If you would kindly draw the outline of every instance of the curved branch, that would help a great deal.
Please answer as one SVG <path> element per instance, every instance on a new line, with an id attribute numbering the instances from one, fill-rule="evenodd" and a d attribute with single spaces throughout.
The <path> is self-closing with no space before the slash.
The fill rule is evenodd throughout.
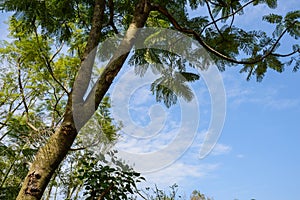
<path id="1" fill-rule="evenodd" d="M 206 28 L 215 23 L 230 17 L 233 16 L 242 10 L 250 4 L 254 2 L 254 0 L 253 0 L 251 1 L 250 1 L 244 5 L 242 6 L 234 12 L 232 12 L 232 13 L 228 15 L 215 20 L 214 22 L 211 22 L 205 25 L 200 33 L 200 35 L 203 33 Z"/>
<path id="2" fill-rule="evenodd" d="M 166 16 L 174 27 L 174 28 L 183 33 L 185 33 L 194 36 L 194 37 L 199 43 L 201 45 L 209 52 L 215 55 L 220 58 L 235 64 L 255 64 L 263 60 L 271 54 L 275 49 L 279 42 L 286 32 L 287 32 L 288 28 L 285 29 L 278 38 L 272 46 L 265 54 L 254 60 L 245 60 L 247 59 L 241 60 L 237 60 L 233 58 L 227 56 L 221 53 L 210 46 L 206 43 L 205 42 L 198 33 L 191 29 L 189 29 L 181 27 L 174 17 L 169 13 L 167 9 L 164 8 L 157 4 L 156 4 L 152 6 L 155 10 Z"/>
<path id="3" fill-rule="evenodd" d="M 288 57 L 293 55 L 297 53 L 300 53 L 300 49 L 296 50 L 290 53 L 284 54 L 271 53 L 271 55 L 278 57 Z"/>

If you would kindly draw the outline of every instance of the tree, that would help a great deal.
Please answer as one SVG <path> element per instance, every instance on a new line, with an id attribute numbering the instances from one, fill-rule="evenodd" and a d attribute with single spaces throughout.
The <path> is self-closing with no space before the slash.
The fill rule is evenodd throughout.
<path id="1" fill-rule="evenodd" d="M 142 192 L 145 193 L 142 195 L 144 199 L 151 200 L 158 200 L 162 199 L 165 200 L 169 200 L 182 199 L 182 195 L 181 197 L 178 193 L 178 185 L 176 184 L 174 184 L 168 188 L 170 188 L 170 192 L 169 190 L 167 194 L 167 192 L 160 189 L 159 190 L 157 186 L 155 186 L 155 188 L 151 190 L 149 187 L 145 188 L 147 190 Z"/>
<path id="2" fill-rule="evenodd" d="M 143 199 L 148 200 L 184 200 L 188 199 L 192 200 L 213 200 L 213 198 L 206 197 L 206 196 L 199 191 L 198 190 L 194 190 L 190 196 L 189 198 L 186 198 L 185 195 L 179 195 L 178 192 L 178 186 L 177 184 L 173 184 L 173 185 L 168 188 L 170 188 L 168 192 L 165 191 L 160 189 L 159 190 L 157 186 L 155 186 L 155 188 L 146 187 L 145 190 L 141 190 L 141 191 L 139 194 Z"/>
<path id="3" fill-rule="evenodd" d="M 14 71 L 6 72 L 5 76 L 10 77 L 9 73 L 15 74 L 17 80 L 24 76 L 32 76 L 32 72 L 41 74 L 36 78 L 45 80 L 42 85 L 40 80 L 30 82 L 14 81 L 14 91 L 8 91 L 2 96 L 0 103 L 5 105 L 11 111 L 9 104 L 15 107 L 22 108 L 25 114 L 22 119 L 27 128 L 34 130 L 39 126 L 38 130 L 46 129 L 32 112 L 38 112 L 47 106 L 46 110 L 51 112 L 52 116 L 61 117 L 56 123 L 58 127 L 53 132 L 45 145 L 40 148 L 24 180 L 17 199 L 40 199 L 56 169 L 68 153 L 79 132 L 95 112 L 107 91 L 128 57 L 133 50 L 132 64 L 149 63 L 164 63 L 169 66 L 168 70 L 163 70 L 162 78 L 154 83 L 152 89 L 158 101 L 164 101 L 168 107 L 177 102 L 177 96 L 184 96 L 188 101 L 191 97 L 186 94 L 187 88 L 183 83 L 198 80 L 198 75 L 189 72 L 184 59 L 163 50 L 135 50 L 133 47 L 142 27 L 161 27 L 173 29 L 192 37 L 207 51 L 222 71 L 227 66 L 242 65 L 241 72 L 249 73 L 247 79 L 254 75 L 260 82 L 269 68 L 282 73 L 285 66 L 293 65 L 296 72 L 299 68 L 299 57 L 300 49 L 298 44 L 292 46 L 292 51 L 285 54 L 277 52 L 282 36 L 289 35 L 296 39 L 300 36 L 299 28 L 300 11 L 292 11 L 283 16 L 272 14 L 264 16 L 263 20 L 276 25 L 273 35 L 269 37 L 264 31 L 254 31 L 244 30 L 234 25 L 234 21 L 237 15 L 242 15 L 245 7 L 265 4 L 272 8 L 276 8 L 277 0 L 251 0 L 247 1 L 231 0 L 177 0 L 173 1 L 139 0 L 124 1 L 114 0 L 50 0 L 44 1 L 36 0 L 32 1 L 6 0 L 0 6 L 3 10 L 16 12 L 14 16 L 10 21 L 11 36 L 15 38 L 15 44 L 27 41 L 21 49 L 5 49 L 12 54 L 6 58 L 20 72 L 18 77 Z M 117 45 L 115 52 L 109 52 L 111 58 L 92 89 L 88 90 L 92 74 L 94 59 L 96 55 L 96 47 L 109 37 L 125 30 L 125 35 L 120 43 L 111 45 Z M 69 63 L 60 63 L 57 57 L 63 46 L 69 49 L 72 54 L 66 57 Z M 200 10 L 207 7 L 207 16 L 201 13 L 193 18 L 188 18 L 188 10 Z M 52 95 L 55 101 L 40 105 L 43 95 Z M 181 74 L 186 80 L 178 82 L 181 89 L 171 87 L 177 80 L 176 74 Z M 11 119 L 9 115 L 3 114 L 1 125 L 6 126 Z M 58 86 L 59 90 L 46 94 L 47 87 Z M 6 98 L 8 93 L 17 91 L 21 94 Z M 242 55 L 249 56 L 239 60 L 235 58 Z M 170 59 L 178 61 L 170 66 Z M 142 75 L 144 70 L 136 70 Z M 168 74 L 170 69 L 172 69 L 172 75 Z M 2 81 L 4 90 L 6 83 Z M 27 71 L 22 70 L 27 65 Z M 59 108 L 57 102 L 62 102 Z M 56 43 L 59 48 L 54 49 Z M 89 94 L 85 96 L 87 90 Z"/>
<path id="4" fill-rule="evenodd" d="M 192 192 L 191 199 L 192 200 L 214 200 L 210 198 L 205 196 L 205 195 L 200 193 L 199 191 L 195 190 Z"/>

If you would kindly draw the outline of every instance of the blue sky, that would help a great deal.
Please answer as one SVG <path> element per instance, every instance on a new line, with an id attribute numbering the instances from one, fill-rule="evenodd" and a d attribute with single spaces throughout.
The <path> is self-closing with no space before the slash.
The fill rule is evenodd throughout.
<path id="1" fill-rule="evenodd" d="M 209 103 L 205 102 L 206 91 L 200 99 L 201 115 L 200 126 L 193 144 L 182 157 L 167 167 L 156 172 L 144 174 L 149 182 L 163 188 L 174 183 L 179 184 L 181 192 L 188 196 L 193 189 L 198 189 L 209 196 L 222 200 L 239 199 L 270 199 L 275 200 L 286 199 L 295 200 L 299 198 L 298 192 L 300 185 L 300 160 L 299 156 L 300 134 L 299 116 L 300 112 L 300 96 L 298 86 L 300 84 L 299 73 L 293 73 L 288 69 L 281 74 L 270 71 L 262 82 L 258 83 L 253 80 L 247 82 L 244 75 L 239 74 L 237 69 L 228 69 L 222 74 L 227 96 L 227 106 L 226 119 L 221 136 L 213 152 L 203 159 L 199 159 L 199 150 L 209 117 Z M 165 141 L 171 141 L 172 135 L 165 134 L 158 140 L 139 144 L 140 140 L 132 143 L 126 141 L 125 149 L 138 153 L 148 152 L 166 146 Z M 171 108 L 168 113 L 176 114 L 176 108 Z M 136 117 L 132 120 L 139 122 Z M 138 113 L 143 116 L 144 111 Z"/>
<path id="2" fill-rule="evenodd" d="M 284 199 L 295 200 L 299 199 L 300 175 L 299 169 L 300 165 L 299 149 L 300 141 L 300 127 L 299 123 L 300 105 L 300 95 L 298 87 L 300 83 L 299 73 L 293 73 L 292 68 L 288 68 L 280 74 L 271 70 L 267 72 L 266 76 L 262 82 L 256 83 L 254 76 L 250 81 L 246 81 L 246 75 L 238 73 L 240 68 L 228 68 L 222 74 L 227 97 L 227 106 L 226 119 L 222 133 L 213 152 L 203 159 L 199 159 L 199 150 L 210 119 L 210 98 L 204 82 L 197 82 L 198 85 L 194 86 L 200 108 L 200 122 L 198 132 L 193 144 L 180 158 L 170 165 L 156 172 L 144 174 L 150 184 L 156 184 L 163 189 L 174 183 L 178 184 L 180 193 L 189 196 L 192 190 L 197 189 L 214 199 L 229 200 L 237 199 L 246 200 L 254 198 L 258 200 L 266 199 L 279 200 Z M 148 109 L 155 103 L 149 92 L 136 88 L 131 97 L 138 100 L 129 101 L 130 107 L 135 108 L 128 111 L 132 116 L 132 123 L 142 124 L 146 122 L 152 123 L 147 113 L 147 106 L 142 108 L 143 101 L 148 102 Z M 148 143 L 141 140 L 124 140 L 125 146 L 119 145 L 129 151 L 137 153 L 142 153 L 156 150 L 167 146 L 167 141 L 172 141 L 172 136 L 167 136 L 171 129 L 165 131 L 157 142 L 149 139 Z M 236 21 L 246 28 L 252 28 L 264 29 L 271 33 L 274 27 L 261 21 L 262 14 L 272 12 L 265 6 L 259 6 L 246 11 L 249 17 Z M 273 12 L 279 14 L 300 8 L 300 3 L 296 1 L 279 1 L 278 8 Z M 280 52 L 290 52 L 290 44 L 300 42 L 285 37 Z M 165 111 L 171 118 L 177 115 L 176 107 Z M 152 162 L 163 162 L 164 158 L 157 158 Z M 150 165 L 148 160 L 144 165 Z M 134 109 L 140 111 L 135 114 Z"/>
<path id="3" fill-rule="evenodd" d="M 246 81 L 246 75 L 238 73 L 239 68 L 227 68 L 225 72 L 221 73 L 226 93 L 226 116 L 224 126 L 220 137 L 213 151 L 203 159 L 199 159 L 199 151 L 211 117 L 211 105 L 209 92 L 203 80 L 193 84 L 196 100 L 190 105 L 199 105 L 199 126 L 192 139 L 193 143 L 179 158 L 171 157 L 174 162 L 165 164 L 163 168 L 153 172 L 144 174 L 148 181 L 149 185 L 157 184 L 160 188 L 166 188 L 174 183 L 179 184 L 179 193 L 189 196 L 192 190 L 196 189 L 216 200 L 249 200 L 253 198 L 260 200 L 270 199 L 275 200 L 298 200 L 300 196 L 299 192 L 300 186 L 300 116 L 300 94 L 298 86 L 300 85 L 300 73 L 292 73 L 292 68 L 288 68 L 281 74 L 269 70 L 262 82 L 257 83 L 253 77 L 250 81 Z M 156 103 L 154 98 L 148 90 L 149 85 L 136 83 L 136 87 L 128 98 L 124 100 L 128 101 L 128 113 L 134 126 L 144 130 L 143 134 L 138 135 L 139 139 L 127 139 L 123 137 L 119 144 L 118 148 L 137 153 L 157 152 L 166 147 L 172 142 L 182 124 L 178 113 L 182 112 L 181 107 L 185 102 L 168 109 Z M 268 24 L 261 22 L 261 13 L 269 12 L 265 6 L 260 6 L 247 11 L 246 15 L 250 13 L 249 18 L 237 22 L 248 28 L 255 27 L 272 30 Z M 300 2 L 296 0 L 288 0 L 284 2 L 279 0 L 278 8 L 273 12 L 281 13 L 300 8 Z M 282 50 L 288 52 L 292 40 L 285 38 Z M 2 22 L 0 26 L 2 39 L 6 34 L 6 26 Z M 129 69 L 125 68 L 120 75 L 117 83 L 124 77 Z M 190 137 L 186 142 L 182 141 L 183 147 L 189 145 Z M 184 131 L 189 132 L 192 126 L 185 127 Z M 164 162 L 164 155 L 158 155 L 160 160 Z M 125 126 L 125 131 L 132 131 L 129 126 Z M 155 126 L 155 124 L 163 124 L 162 128 Z M 109 91 L 113 95 L 114 87 Z M 146 161 L 145 165 L 152 165 Z M 120 87 L 125 84 L 116 84 Z M 118 102 L 121 98 L 118 93 Z M 5 17 L 2 13 L 1 20 Z M 153 127 L 159 129 L 153 131 Z M 153 132 L 147 135 L 151 129 Z"/>

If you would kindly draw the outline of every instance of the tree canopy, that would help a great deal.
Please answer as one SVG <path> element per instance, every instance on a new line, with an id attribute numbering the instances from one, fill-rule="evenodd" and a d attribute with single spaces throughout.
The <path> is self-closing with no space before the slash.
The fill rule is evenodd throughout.
<path id="1" fill-rule="evenodd" d="M 56 183 L 56 177 L 65 170 L 62 164 L 64 159 L 73 159 L 75 165 L 79 168 L 85 165 L 96 167 L 91 172 L 79 171 L 88 176 L 87 183 L 95 198 L 104 198 L 105 191 L 114 189 L 115 195 L 121 195 L 120 199 L 126 199 L 126 192 L 130 193 L 135 186 L 132 181 L 140 175 L 130 171 L 126 180 L 116 178 L 119 172 L 95 162 L 91 165 L 93 157 L 85 157 L 91 161 L 80 163 L 74 161 L 89 152 L 74 154 L 73 150 L 85 150 L 81 135 L 88 134 L 92 137 L 99 136 L 98 140 L 105 148 L 117 141 L 118 130 L 123 126 L 114 122 L 109 113 L 109 98 L 105 96 L 113 81 L 122 67 L 127 63 L 135 68 L 136 74 L 143 76 L 147 70 L 151 69 L 162 76 L 153 82 L 150 89 L 158 101 L 164 102 L 167 107 L 173 106 L 181 96 L 189 102 L 193 97 L 189 90 L 188 83 L 199 80 L 200 76 L 189 69 L 198 68 L 205 71 L 205 67 L 191 63 L 186 59 L 166 49 L 148 48 L 141 49 L 136 47 L 137 41 L 142 44 L 151 42 L 161 45 L 166 42 L 159 37 L 162 28 L 173 30 L 192 38 L 206 51 L 221 71 L 229 67 L 239 67 L 241 73 L 247 73 L 247 81 L 253 76 L 260 82 L 269 68 L 281 73 L 287 68 L 296 72 L 300 67 L 300 47 L 298 43 L 290 44 L 290 52 L 281 52 L 281 42 L 284 37 L 290 37 L 296 40 L 300 37 L 300 10 L 291 11 L 283 15 L 271 13 L 261 19 L 275 26 L 273 33 L 269 34 L 264 30 L 248 30 L 235 24 L 237 17 L 247 17 L 246 8 L 264 4 L 272 9 L 276 9 L 278 0 L 179 0 L 169 1 L 147 0 L 7 0 L 0 2 L 1 11 L 14 12 L 9 20 L 10 41 L 2 41 L 0 49 L 1 62 L 0 87 L 0 127 L 1 169 L 1 190 L 14 191 L 20 190 L 17 199 L 41 199 L 48 185 L 48 193 Z M 122 186 L 115 184 L 111 186 L 102 180 L 101 184 L 109 187 L 98 191 L 93 181 L 97 180 L 104 169 L 117 174 L 104 180 L 119 183 L 128 183 Z M 94 69 L 98 45 L 101 58 L 108 62 L 101 71 Z M 193 44 L 187 42 L 183 49 L 196 59 L 199 54 L 195 53 Z M 117 35 L 121 40 L 110 44 L 110 48 L 100 48 L 106 40 Z M 153 27 L 152 32 L 146 36 L 142 34 L 145 27 Z M 67 193 L 72 195 L 77 187 L 66 188 Z M 94 75 L 97 79 L 91 88 L 90 83 Z M 176 42 L 168 44 L 171 49 Z M 84 186 L 83 181 L 77 185 Z M 112 198 L 108 194 L 107 199 Z"/>

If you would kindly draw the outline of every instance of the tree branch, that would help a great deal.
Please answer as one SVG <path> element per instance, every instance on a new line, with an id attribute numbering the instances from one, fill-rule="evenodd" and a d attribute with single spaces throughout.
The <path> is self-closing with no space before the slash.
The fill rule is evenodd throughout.
<path id="1" fill-rule="evenodd" d="M 6 123 L 0 122 L 1 125 L 4 126 L 8 126 L 8 124 Z"/>
<path id="2" fill-rule="evenodd" d="M 39 52 L 38 52 L 43 60 L 45 61 L 46 67 L 51 76 L 56 83 L 68 94 L 69 94 L 69 91 L 64 87 L 60 81 L 58 81 L 54 75 L 51 65 L 51 62 L 54 58 L 59 52 L 61 50 L 62 46 L 56 51 L 50 60 L 48 60 L 47 56 L 45 56 L 41 48 L 41 46 L 38 36 L 37 29 L 35 26 L 34 31 L 35 35 L 39 50 Z"/>
<path id="3" fill-rule="evenodd" d="M 24 93 L 23 84 L 22 86 L 21 71 L 21 58 L 18 58 L 17 62 L 18 74 L 18 82 L 20 93 L 22 100 L 22 102 L 24 106 L 27 117 L 28 117 L 28 108 L 25 97 Z"/>
<path id="4" fill-rule="evenodd" d="M 104 190 L 100 195 L 97 200 L 103 200 L 105 195 L 114 187 L 114 183 L 111 183 L 109 187 Z"/>
<path id="5" fill-rule="evenodd" d="M 10 131 L 7 131 L 7 132 L 3 134 L 0 138 L 0 141 L 4 139 L 4 137 L 10 133 Z M 8 126 L 8 125 L 7 124 L 7 126 Z"/>
<path id="6" fill-rule="evenodd" d="M 235 16 L 236 15 L 232 15 L 232 18 L 229 28 L 230 26 L 230 30 L 232 27 L 234 22 Z M 232 7 L 232 9 L 232 14 L 234 11 Z"/>
<path id="7" fill-rule="evenodd" d="M 69 92 L 64 86 L 55 76 L 51 66 L 51 63 L 45 56 L 44 59 L 46 63 L 46 67 L 51 76 L 56 83 L 68 94 L 69 94 Z"/>
<path id="8" fill-rule="evenodd" d="M 49 62 L 53 62 L 54 59 L 62 49 L 64 45 L 63 41 L 60 46 L 52 56 L 49 60 Z"/>
<path id="9" fill-rule="evenodd" d="M 24 90 L 21 77 L 21 66 L 20 66 L 22 62 L 20 58 L 19 58 L 17 62 L 18 72 L 18 82 L 20 93 L 22 100 L 23 105 L 24 105 L 26 116 L 26 122 L 29 127 L 35 131 L 38 132 L 38 129 L 32 125 L 29 121 L 29 111 L 28 106 L 26 102 L 26 99 L 24 94 Z"/>
<path id="10" fill-rule="evenodd" d="M 140 28 L 144 27 L 145 24 L 150 12 L 151 7 L 147 0 L 141 0 L 136 6 L 134 16 L 130 25 L 123 39 L 118 47 L 115 52 L 113 56 L 105 68 L 83 104 L 80 104 L 80 101 L 73 102 L 78 105 L 73 105 L 77 111 L 72 114 L 77 115 L 76 118 L 82 120 L 76 124 L 80 127 L 83 126 L 92 115 L 98 107 L 102 99 L 112 83 L 112 82 L 128 57 L 129 53 L 133 46 L 136 38 L 139 34 Z M 82 88 L 74 87 L 74 97 L 76 91 Z M 78 98 L 77 96 L 73 98 Z M 76 82 L 75 80 L 76 85 L 78 85 Z"/>
<path id="11" fill-rule="evenodd" d="M 274 53 L 270 54 L 277 57 L 288 57 L 293 55 L 297 53 L 300 53 L 300 49 L 299 49 L 297 50 L 296 50 L 292 52 L 287 54 L 282 54 Z"/>
<path id="12" fill-rule="evenodd" d="M 87 146 L 75 148 L 70 148 L 70 151 L 75 151 L 84 150 L 93 146 L 95 146 L 99 144 L 100 144 L 101 141 L 99 140 L 95 142 L 94 143 Z"/>
<path id="13" fill-rule="evenodd" d="M 230 17 L 233 16 L 242 10 L 247 6 L 254 2 L 254 0 L 253 0 L 251 1 L 250 1 L 244 5 L 242 6 L 234 12 L 232 12 L 232 13 L 228 15 L 215 20 L 214 22 L 209 23 L 205 25 L 200 33 L 201 36 L 202 34 L 206 28 L 215 23 Z"/>
<path id="14" fill-rule="evenodd" d="M 116 34 L 118 34 L 119 33 L 115 25 L 113 20 L 114 16 L 114 4 L 113 0 L 108 0 L 109 13 L 110 13 L 109 23 L 108 23 L 113 29 L 115 33 Z"/>
<path id="15" fill-rule="evenodd" d="M 166 16 L 174 27 L 174 28 L 183 33 L 185 33 L 194 36 L 194 37 L 198 42 L 200 44 L 209 52 L 222 59 L 232 63 L 239 64 L 255 64 L 263 60 L 271 54 L 275 49 L 279 42 L 286 32 L 287 32 L 288 28 L 285 29 L 281 34 L 276 41 L 268 51 L 257 59 L 253 60 L 248 60 L 252 58 L 241 60 L 237 60 L 233 58 L 227 56 L 219 52 L 210 46 L 206 43 L 205 42 L 198 33 L 191 29 L 189 29 L 181 27 L 174 17 L 169 13 L 167 9 L 164 8 L 158 4 L 154 4 L 153 7 L 162 14 Z"/>
<path id="16" fill-rule="evenodd" d="M 136 189 L 137 194 L 142 198 L 145 200 L 147 200 L 147 198 L 142 195 L 141 192 Z"/>
<path id="17" fill-rule="evenodd" d="M 96 0 L 95 3 L 94 8 L 94 12 L 92 20 L 92 28 L 89 34 L 88 40 L 87 43 L 81 64 L 77 74 L 76 80 L 73 87 L 77 89 L 73 90 L 73 102 L 76 104 L 81 104 L 84 102 L 83 98 L 86 92 L 89 85 L 92 73 L 93 66 L 95 58 L 97 47 L 100 40 L 101 34 L 102 26 L 104 19 L 105 4 L 106 4 L 105 0 Z"/>
<path id="18" fill-rule="evenodd" d="M 216 22 L 212 14 L 212 12 L 208 2 L 208 0 L 204 1 L 206 2 L 207 8 L 210 16 L 212 20 L 212 22 L 219 33 L 222 37 L 223 38 L 224 38 L 223 35 L 220 30 L 219 27 L 218 27 Z"/>

